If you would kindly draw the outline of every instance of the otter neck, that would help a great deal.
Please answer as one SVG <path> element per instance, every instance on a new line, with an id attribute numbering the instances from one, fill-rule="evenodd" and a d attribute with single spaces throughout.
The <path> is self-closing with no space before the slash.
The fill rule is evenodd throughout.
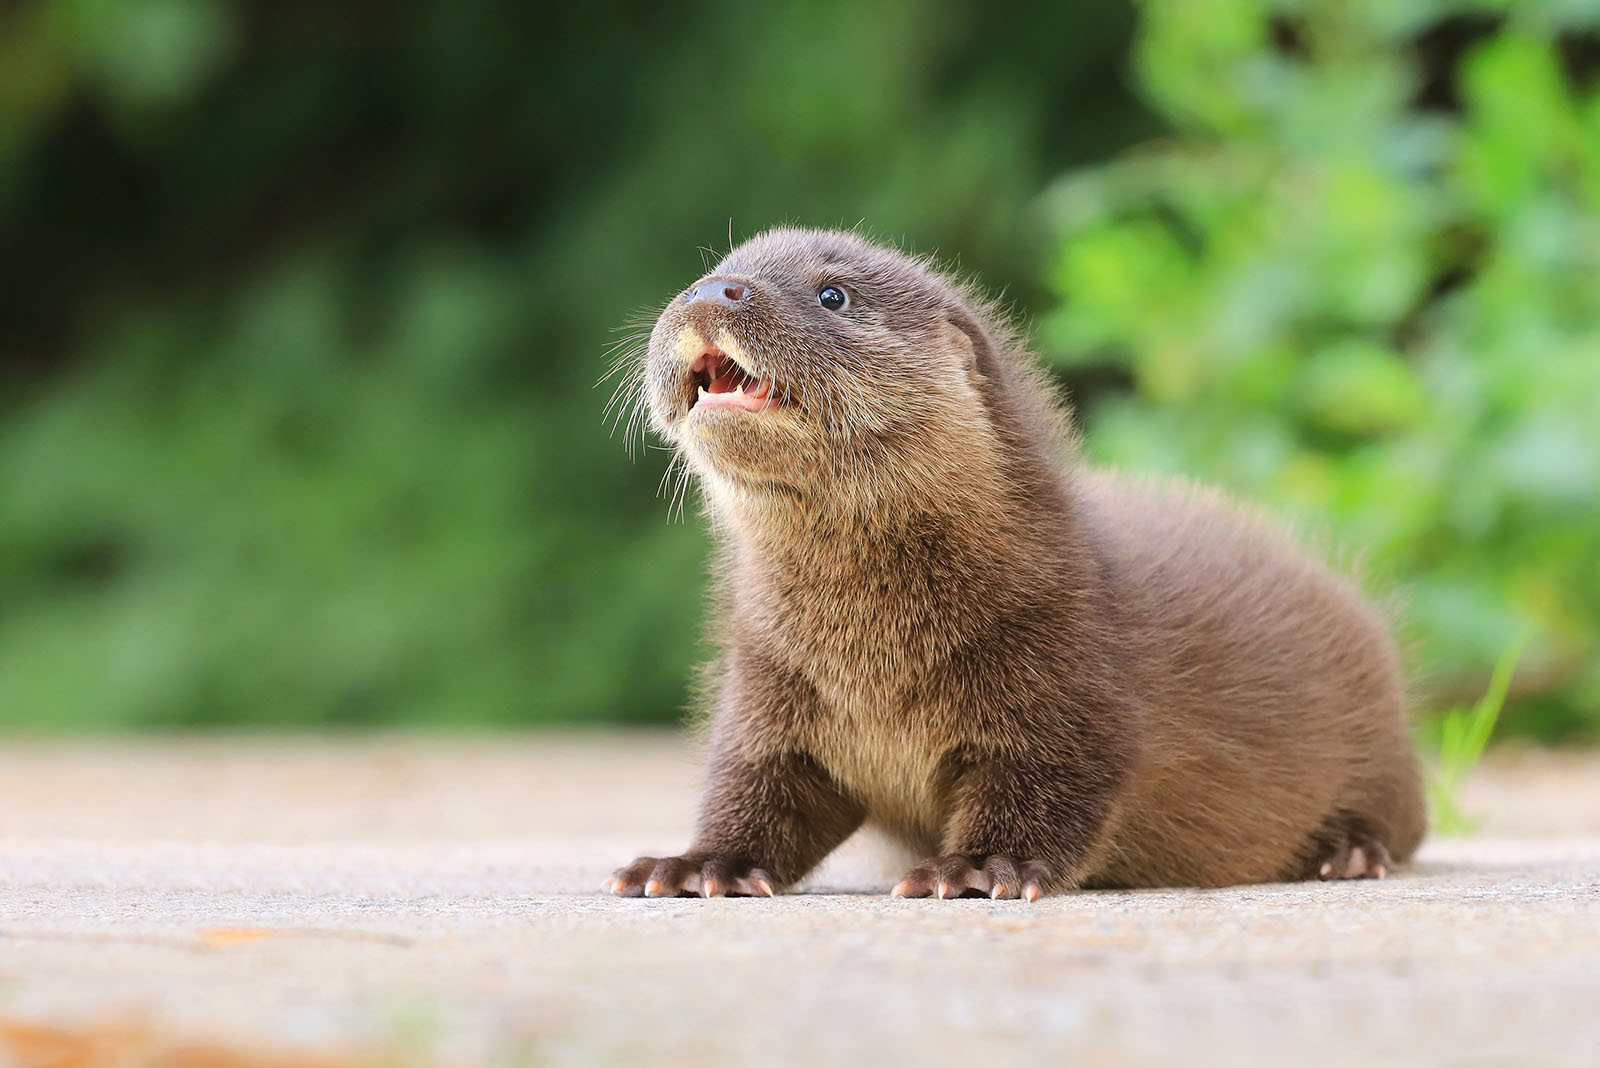
<path id="1" fill-rule="evenodd" d="M 747 495 L 716 511 L 721 536 L 733 552 L 738 585 L 762 603 L 824 611 L 847 599 L 852 617 L 865 622 L 879 616 L 923 621 L 935 629 L 945 628 L 952 640 L 973 627 L 981 627 L 996 608 L 994 593 L 1005 592 L 1004 604 L 1025 603 L 1047 585 L 1039 582 L 1042 571 L 1059 581 L 1084 567 L 1075 532 L 1078 528 L 1063 480 L 1054 475 L 1042 486 L 974 476 L 970 471 L 966 480 L 952 479 L 948 490 L 937 494 L 917 493 L 871 500 L 865 508 L 855 495 L 820 501 L 778 493 L 758 500 Z"/>
<path id="2" fill-rule="evenodd" d="M 914 696 L 926 675 L 1024 614 L 1057 633 L 1066 633 L 1069 606 L 1053 594 L 1082 586 L 1085 573 L 1066 514 L 1047 516 L 1037 507 L 1006 510 L 1004 497 L 983 501 L 948 498 L 866 515 L 795 515 L 787 523 L 769 512 L 755 520 L 727 515 L 724 535 L 729 551 L 723 587 L 731 597 L 738 633 L 811 682 L 828 707 L 864 712 L 894 709 Z"/>

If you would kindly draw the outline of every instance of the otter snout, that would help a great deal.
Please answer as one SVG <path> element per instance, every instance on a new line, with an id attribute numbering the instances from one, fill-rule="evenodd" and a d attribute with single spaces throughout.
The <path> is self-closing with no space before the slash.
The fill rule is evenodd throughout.
<path id="1" fill-rule="evenodd" d="M 749 296 L 749 288 L 741 283 L 725 280 L 712 279 L 694 286 L 687 294 L 685 304 L 712 303 L 736 308 L 745 304 Z"/>

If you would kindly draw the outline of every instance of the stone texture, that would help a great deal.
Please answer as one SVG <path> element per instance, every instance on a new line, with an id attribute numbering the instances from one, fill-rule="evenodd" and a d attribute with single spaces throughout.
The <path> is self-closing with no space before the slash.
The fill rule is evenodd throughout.
<path id="1" fill-rule="evenodd" d="M 1502 753 L 1474 778 L 1465 806 L 1485 819 L 1479 837 L 1429 842 L 1417 864 L 1382 882 L 1082 894 L 1028 903 L 897 901 L 882 896 L 909 859 L 864 836 L 845 846 L 801 893 L 772 900 L 618 901 L 596 892 L 604 875 L 639 852 L 674 852 L 685 843 L 699 771 L 690 749 L 670 734 L 273 740 L 10 741 L 0 752 L 0 1064 L 123 1064 L 638 1064 L 1055 1063 L 1571 1065 L 1600 1063 L 1600 757 Z"/>

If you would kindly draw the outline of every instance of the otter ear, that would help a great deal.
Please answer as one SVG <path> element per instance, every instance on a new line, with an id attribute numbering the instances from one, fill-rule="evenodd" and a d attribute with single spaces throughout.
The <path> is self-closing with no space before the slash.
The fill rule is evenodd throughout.
<path id="1" fill-rule="evenodd" d="M 960 356 L 964 368 L 970 377 L 976 378 L 979 372 L 978 363 L 978 347 L 980 343 L 979 337 L 974 335 L 975 326 L 966 322 L 963 316 L 947 313 L 942 323 L 942 339 Z"/>

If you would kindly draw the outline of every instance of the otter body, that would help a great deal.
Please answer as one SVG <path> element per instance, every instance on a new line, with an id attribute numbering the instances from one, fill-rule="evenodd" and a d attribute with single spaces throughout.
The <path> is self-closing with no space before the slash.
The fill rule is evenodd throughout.
<path id="1" fill-rule="evenodd" d="M 1275 525 L 1208 489 L 1118 478 L 1086 467 L 1049 384 L 982 301 L 920 262 L 844 233 L 780 229 L 746 242 L 660 315 L 635 383 L 653 424 L 698 475 L 723 548 L 715 568 L 723 654 L 708 672 L 711 760 L 695 844 L 682 857 L 637 859 L 608 883 L 619 895 L 770 893 L 797 880 L 862 824 L 870 821 L 929 856 L 894 889 L 902 895 L 1025 897 L 1082 886 L 1200 885 L 1378 875 L 1413 852 L 1424 831 L 1423 799 L 1404 721 L 1399 670 L 1386 626 L 1350 583 L 1305 555 Z"/>

